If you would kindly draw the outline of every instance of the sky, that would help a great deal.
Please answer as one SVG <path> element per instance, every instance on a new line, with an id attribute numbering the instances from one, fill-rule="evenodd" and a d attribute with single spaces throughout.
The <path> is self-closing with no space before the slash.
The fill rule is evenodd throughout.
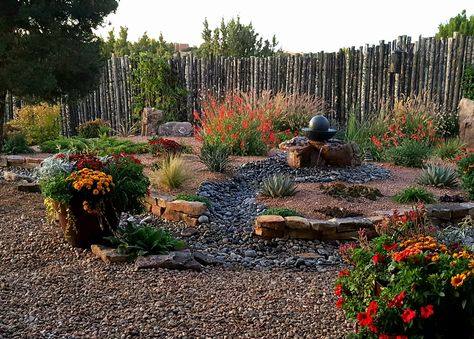
<path id="1" fill-rule="evenodd" d="M 378 44 L 380 40 L 391 41 L 401 35 L 431 37 L 437 32 L 438 25 L 466 9 L 468 15 L 474 15 L 474 0 L 377 0 L 328 0 L 324 1 L 312 0 L 234 0 L 230 1 L 224 0 L 120 0 L 117 12 L 106 18 L 106 24 L 97 32 L 104 37 L 114 27 L 117 33 L 120 26 L 127 26 L 129 30 L 129 40 L 135 41 L 146 31 L 150 37 L 157 38 L 161 31 L 166 41 L 184 43 L 197 46 L 202 42 L 201 35 L 204 19 L 207 18 L 211 29 L 217 26 L 223 17 L 226 21 L 239 15 L 243 24 L 252 23 L 255 30 L 262 38 L 270 40 L 272 36 L 276 35 L 280 47 L 287 52 L 303 53 L 324 51 L 332 52 L 344 47 Z"/>

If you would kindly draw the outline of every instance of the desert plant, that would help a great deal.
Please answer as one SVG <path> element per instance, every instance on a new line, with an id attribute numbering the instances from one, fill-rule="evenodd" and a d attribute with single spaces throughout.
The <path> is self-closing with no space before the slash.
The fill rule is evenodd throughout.
<path id="1" fill-rule="evenodd" d="M 434 154 L 443 160 L 453 160 L 459 156 L 462 153 L 462 149 L 464 145 L 458 138 L 451 138 L 437 145 Z"/>
<path id="2" fill-rule="evenodd" d="M 165 157 L 160 161 L 158 170 L 154 172 L 152 181 L 157 184 L 168 189 L 172 189 L 181 187 L 189 178 L 189 175 L 186 169 L 184 161 L 180 155 L 171 155 L 166 157 Z"/>
<path id="3" fill-rule="evenodd" d="M 457 185 L 457 175 L 455 170 L 451 166 L 432 164 L 428 164 L 423 170 L 417 182 L 419 184 L 428 186 L 443 187 L 453 187 Z"/>
<path id="4" fill-rule="evenodd" d="M 118 228 L 114 236 L 105 237 L 110 241 L 112 245 L 117 246 L 118 253 L 128 255 L 131 260 L 139 256 L 157 254 L 164 254 L 170 251 L 183 249 L 186 246 L 184 242 L 176 239 L 167 231 L 150 226 L 145 226 L 129 222 L 124 226 Z"/>
<path id="5" fill-rule="evenodd" d="M 18 131 L 12 132 L 7 135 L 1 150 L 4 153 L 9 154 L 13 154 L 32 153 L 32 149 L 28 145 L 27 140 L 23 132 Z"/>
<path id="6" fill-rule="evenodd" d="M 423 143 L 415 140 L 406 139 L 402 141 L 400 145 L 389 149 L 386 152 L 386 156 L 388 160 L 392 162 L 396 165 L 410 167 L 415 167 L 419 168 L 423 166 L 425 160 L 427 160 L 431 152 L 431 148 Z"/>
<path id="7" fill-rule="evenodd" d="M 27 105 L 18 110 L 16 113 L 15 119 L 9 122 L 10 125 L 23 131 L 29 144 L 39 144 L 45 141 L 59 137 L 61 132 L 60 119 L 60 109 L 59 105 L 52 106 L 45 103 L 43 103 L 36 105 Z"/>
<path id="8" fill-rule="evenodd" d="M 102 135 L 106 134 L 107 136 L 110 129 L 108 123 L 101 119 L 93 119 L 95 120 L 88 121 L 83 123 L 79 125 L 78 129 L 78 133 L 79 137 L 84 138 L 98 138 Z"/>
<path id="9" fill-rule="evenodd" d="M 193 194 L 190 194 L 180 193 L 176 195 L 176 200 L 182 200 L 194 202 L 201 202 L 205 204 L 208 208 L 211 207 L 211 204 L 208 198 L 206 197 Z"/>
<path id="10" fill-rule="evenodd" d="M 370 200 L 375 200 L 379 197 L 383 196 L 381 192 L 376 188 L 374 188 L 362 185 L 354 185 L 348 186 L 342 183 L 331 183 L 329 184 L 324 184 L 320 185 L 320 189 L 326 194 L 339 198 L 343 198 L 350 201 L 356 198 L 366 198 Z"/>
<path id="11" fill-rule="evenodd" d="M 286 208 L 270 208 L 263 211 L 262 215 L 278 215 L 284 217 L 294 216 L 298 216 L 302 217 L 304 215 L 299 212 L 292 209 Z"/>
<path id="12" fill-rule="evenodd" d="M 405 189 L 394 196 L 394 200 L 399 203 L 404 203 L 402 204 L 410 203 L 414 203 L 421 202 L 429 204 L 437 202 L 433 194 L 425 189 L 421 187 L 415 186 L 410 186 Z"/>
<path id="13" fill-rule="evenodd" d="M 262 183 L 262 194 L 268 196 L 273 197 L 277 197 L 290 196 L 295 194 L 297 190 L 295 184 L 294 180 L 291 176 L 284 174 L 275 174 L 275 175 L 265 178 Z"/>
<path id="14" fill-rule="evenodd" d="M 221 173 L 225 171 L 229 164 L 229 157 L 230 153 L 229 149 L 225 145 L 219 144 L 213 144 L 205 143 L 201 149 L 200 160 L 205 164 L 208 169 L 212 171 Z"/>

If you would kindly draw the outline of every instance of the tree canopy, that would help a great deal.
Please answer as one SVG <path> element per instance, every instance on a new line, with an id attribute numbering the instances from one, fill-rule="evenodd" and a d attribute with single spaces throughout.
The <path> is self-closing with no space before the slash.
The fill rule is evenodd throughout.
<path id="1" fill-rule="evenodd" d="M 445 38 L 452 37 L 454 32 L 458 32 L 464 35 L 469 36 L 474 36 L 474 14 L 467 17 L 465 9 L 462 12 L 454 17 L 450 18 L 447 23 L 441 23 L 438 27 L 438 32 L 436 35 L 437 38 Z"/>
<path id="2" fill-rule="evenodd" d="M 226 23 L 223 17 L 220 26 L 210 30 L 207 19 L 205 19 L 202 34 L 201 34 L 203 41 L 198 50 L 199 56 L 207 57 L 213 55 L 230 57 L 269 56 L 274 54 L 278 43 L 274 35 L 271 40 L 263 40 L 253 27 L 252 23 L 246 25 L 241 23 L 239 17 L 237 16 Z"/>
<path id="3" fill-rule="evenodd" d="M 116 0 L 57 0 L 53 1 L 7 0 L 0 0 L 0 139 L 3 134 L 3 124 L 5 108 L 5 95 L 8 90 L 18 96 L 32 96 L 40 99 L 53 100 L 58 97 L 66 94 L 72 97 L 79 97 L 88 93 L 96 84 L 99 78 L 102 61 L 100 40 L 93 34 L 93 29 L 100 25 L 108 14 L 116 10 L 118 4 Z"/>

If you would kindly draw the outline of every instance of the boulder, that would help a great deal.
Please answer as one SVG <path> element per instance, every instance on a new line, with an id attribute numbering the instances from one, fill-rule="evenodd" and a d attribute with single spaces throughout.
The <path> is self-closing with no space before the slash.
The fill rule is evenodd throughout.
<path id="1" fill-rule="evenodd" d="M 142 117 L 141 134 L 143 136 L 153 136 L 158 134 L 159 127 L 159 123 L 163 116 L 163 111 L 156 109 L 152 107 L 145 107 L 142 113 Z"/>
<path id="2" fill-rule="evenodd" d="M 459 133 L 460 141 L 470 147 L 474 147 L 474 101 L 466 98 L 462 98 L 458 106 L 458 111 L 459 115 L 458 119 L 459 123 Z"/>
<path id="3" fill-rule="evenodd" d="M 167 123 L 160 125 L 158 131 L 159 135 L 163 136 L 186 137 L 193 136 L 194 134 L 194 130 L 192 124 L 188 122 L 167 122 Z"/>
<path id="4" fill-rule="evenodd" d="M 309 167 L 322 167 L 329 166 L 336 167 L 357 166 L 361 164 L 361 157 L 358 145 L 354 143 L 347 143 L 334 139 L 323 142 L 311 141 L 294 145 L 280 144 L 280 148 L 288 151 L 288 162 L 289 166 L 294 168 Z"/>
<path id="5" fill-rule="evenodd" d="M 163 255 L 158 255 L 142 256 L 137 258 L 135 262 L 135 266 L 136 270 L 145 269 L 152 269 L 161 268 L 166 269 L 187 270 L 191 270 L 199 272 L 202 271 L 202 267 L 200 263 L 196 261 L 194 257 L 189 250 L 184 250 L 182 251 L 170 252 L 169 254 Z"/>

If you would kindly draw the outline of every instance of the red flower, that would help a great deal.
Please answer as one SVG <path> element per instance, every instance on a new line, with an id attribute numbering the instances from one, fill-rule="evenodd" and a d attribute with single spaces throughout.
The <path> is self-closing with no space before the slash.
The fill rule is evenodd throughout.
<path id="1" fill-rule="evenodd" d="M 345 269 L 339 272 L 339 277 L 346 277 L 350 276 L 350 273 L 348 269 Z"/>
<path id="2" fill-rule="evenodd" d="M 371 301 L 367 309 L 367 313 L 372 317 L 375 317 L 378 309 L 378 305 L 376 301 Z"/>
<path id="3" fill-rule="evenodd" d="M 357 316 L 358 321 L 361 326 L 367 326 L 370 324 L 372 324 L 373 320 L 370 315 L 366 312 L 359 312 Z"/>
<path id="4" fill-rule="evenodd" d="M 408 339 L 408 337 L 403 335 L 404 336 L 398 336 L 398 335 L 394 338 L 397 339 Z"/>
<path id="5" fill-rule="evenodd" d="M 403 299 L 405 298 L 405 294 L 406 293 L 402 292 L 400 294 L 396 296 L 388 303 L 388 307 L 401 307 L 403 304 Z"/>
<path id="6" fill-rule="evenodd" d="M 371 332 L 372 330 L 372 332 L 377 334 L 378 332 L 378 327 L 377 329 L 376 325 L 372 324 L 369 324 L 368 327 Z"/>
<path id="7" fill-rule="evenodd" d="M 404 310 L 404 312 L 400 315 L 402 319 L 405 323 L 410 323 L 416 316 L 416 312 L 409 308 L 408 308 Z"/>
<path id="8" fill-rule="evenodd" d="M 342 297 L 341 297 L 337 299 L 336 305 L 337 309 L 340 309 L 344 303 L 344 301 Z"/>
<path id="9" fill-rule="evenodd" d="M 385 334 L 380 334 L 379 337 L 379 339 L 390 339 L 390 336 L 389 336 Z"/>
<path id="10" fill-rule="evenodd" d="M 420 312 L 420 317 L 424 319 L 426 319 L 430 317 L 430 316 L 434 314 L 433 305 L 428 305 L 424 307 L 421 307 Z"/>
<path id="11" fill-rule="evenodd" d="M 389 244 L 384 244 L 383 246 L 386 251 L 391 251 L 397 248 L 398 245 L 397 244 L 387 245 Z"/>
<path id="12" fill-rule="evenodd" d="M 382 263 L 384 261 L 384 257 L 379 253 L 376 253 L 372 258 L 372 259 L 374 263 L 375 264 Z"/>
<path id="13" fill-rule="evenodd" d="M 338 284 L 337 284 L 335 288 L 335 292 L 336 296 L 340 296 L 342 292 L 342 285 Z"/>

